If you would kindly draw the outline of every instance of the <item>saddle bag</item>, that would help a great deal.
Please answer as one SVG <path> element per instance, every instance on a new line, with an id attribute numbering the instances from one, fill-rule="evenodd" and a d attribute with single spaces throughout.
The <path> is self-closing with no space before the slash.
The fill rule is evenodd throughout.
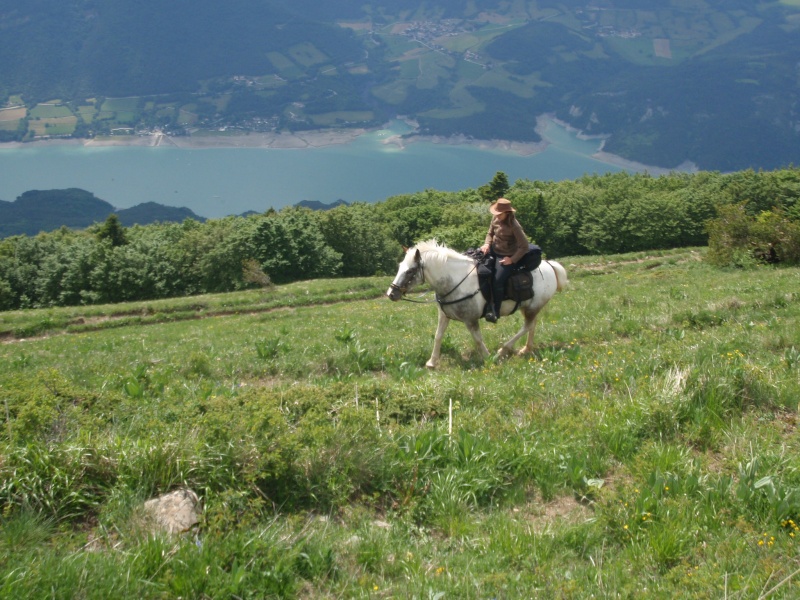
<path id="1" fill-rule="evenodd" d="M 518 262 L 524 270 L 532 271 L 536 269 L 540 266 L 542 259 L 542 250 L 537 244 L 529 244 L 529 249 L 525 256 Z"/>
<path id="2" fill-rule="evenodd" d="M 506 298 L 513 300 L 516 302 L 521 302 L 532 298 L 534 294 L 533 289 L 533 277 L 530 271 L 526 270 L 522 270 L 511 275 L 506 285 Z"/>

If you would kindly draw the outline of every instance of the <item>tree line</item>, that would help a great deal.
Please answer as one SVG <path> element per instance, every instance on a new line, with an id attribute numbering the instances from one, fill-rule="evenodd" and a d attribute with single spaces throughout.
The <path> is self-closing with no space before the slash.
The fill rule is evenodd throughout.
<path id="1" fill-rule="evenodd" d="M 295 206 L 248 216 L 123 227 L 115 215 L 84 230 L 61 229 L 32 236 L 13 236 L 0 241 L 0 310 L 140 300 L 229 291 L 314 278 L 392 275 L 404 247 L 432 237 L 458 250 L 481 246 L 490 217 L 488 204 L 503 195 L 512 200 L 519 219 L 530 239 L 542 246 L 547 257 L 618 253 L 709 244 L 708 258 L 719 265 L 744 266 L 758 260 L 796 264 L 800 261 L 800 169 L 790 168 L 768 172 L 672 174 L 661 176 L 621 173 L 589 176 L 561 182 L 517 180 L 512 186 L 501 171 L 486 186 L 455 192 L 431 190 L 392 197 L 374 204 L 356 203 L 321 212 Z"/>

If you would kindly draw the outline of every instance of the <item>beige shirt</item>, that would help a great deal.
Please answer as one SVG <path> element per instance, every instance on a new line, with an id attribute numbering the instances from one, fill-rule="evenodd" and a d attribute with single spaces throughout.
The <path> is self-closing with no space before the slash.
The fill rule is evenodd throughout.
<path id="1" fill-rule="evenodd" d="M 527 237 L 518 221 L 514 218 L 508 217 L 504 220 L 493 217 L 484 243 L 490 244 L 496 253 L 505 256 L 510 256 L 513 263 L 518 262 L 528 252 L 529 244 Z"/>

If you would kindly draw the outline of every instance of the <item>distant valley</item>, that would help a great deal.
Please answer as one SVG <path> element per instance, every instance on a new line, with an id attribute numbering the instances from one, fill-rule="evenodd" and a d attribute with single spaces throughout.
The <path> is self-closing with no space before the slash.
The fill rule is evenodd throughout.
<path id="1" fill-rule="evenodd" d="M 800 161 L 800 6 L 795 2 L 608 0 L 540 0 L 521 3 L 387 0 L 327 3 L 311 0 L 220 3 L 198 0 L 188 12 L 180 2 L 71 0 L 24 3 L 0 0 L 0 142 L 68 137 L 117 137 L 122 140 L 160 132 L 170 135 L 233 135 L 259 131 L 296 131 L 332 128 L 373 128 L 400 114 L 418 124 L 417 134 L 536 142 L 536 117 L 547 112 L 587 134 L 607 136 L 605 151 L 642 163 L 671 169 L 689 160 L 702 169 L 728 171 L 750 168 L 777 168 Z"/>

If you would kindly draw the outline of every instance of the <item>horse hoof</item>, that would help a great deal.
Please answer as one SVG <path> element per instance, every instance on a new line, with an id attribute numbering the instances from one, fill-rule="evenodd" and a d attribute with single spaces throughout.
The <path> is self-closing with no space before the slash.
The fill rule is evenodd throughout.
<path id="1" fill-rule="evenodd" d="M 426 367 L 427 368 L 432 370 L 437 368 L 438 365 L 432 361 L 429 360 L 425 365 Z"/>
<path id="2" fill-rule="evenodd" d="M 518 356 L 524 356 L 532 353 L 533 352 L 532 348 L 526 346 L 517 352 Z"/>

